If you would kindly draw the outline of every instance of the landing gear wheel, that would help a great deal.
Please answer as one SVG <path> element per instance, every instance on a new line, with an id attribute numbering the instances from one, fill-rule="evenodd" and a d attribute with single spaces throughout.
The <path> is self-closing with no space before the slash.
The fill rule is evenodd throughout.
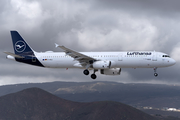
<path id="1" fill-rule="evenodd" d="M 154 76 L 157 77 L 158 75 L 158 73 L 154 73 Z"/>
<path id="2" fill-rule="evenodd" d="M 157 77 L 158 75 L 157 71 L 157 67 L 154 67 L 154 76 Z"/>
<path id="3" fill-rule="evenodd" d="M 92 79 L 96 79 L 97 75 L 96 77 L 96 74 L 92 74 L 91 77 Z"/>
<path id="4" fill-rule="evenodd" d="M 87 69 L 82 72 L 86 75 L 89 75 L 89 71 Z"/>

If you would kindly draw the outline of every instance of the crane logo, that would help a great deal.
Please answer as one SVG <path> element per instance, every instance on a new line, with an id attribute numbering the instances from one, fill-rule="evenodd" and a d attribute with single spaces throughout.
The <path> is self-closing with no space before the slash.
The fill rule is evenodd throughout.
<path id="1" fill-rule="evenodd" d="M 16 42 L 15 45 L 15 50 L 18 52 L 23 52 L 25 50 L 26 46 L 26 44 L 22 41 L 20 40 Z"/>

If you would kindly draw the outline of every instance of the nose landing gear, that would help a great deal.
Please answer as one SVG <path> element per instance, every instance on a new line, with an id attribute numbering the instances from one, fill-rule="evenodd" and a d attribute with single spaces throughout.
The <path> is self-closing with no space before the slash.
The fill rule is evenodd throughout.
<path id="1" fill-rule="evenodd" d="M 154 76 L 157 77 L 158 75 L 158 73 L 154 73 Z"/>
<path id="2" fill-rule="evenodd" d="M 155 71 L 157 71 L 157 67 L 155 67 L 154 70 L 154 76 L 157 77 L 158 75 L 159 74 Z"/>

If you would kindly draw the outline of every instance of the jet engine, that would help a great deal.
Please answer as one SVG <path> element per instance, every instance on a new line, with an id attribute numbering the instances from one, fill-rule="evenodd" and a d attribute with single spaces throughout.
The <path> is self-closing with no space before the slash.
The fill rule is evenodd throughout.
<path id="1" fill-rule="evenodd" d="M 97 61 L 92 64 L 93 68 L 98 69 L 109 69 L 111 66 L 111 61 Z"/>
<path id="2" fill-rule="evenodd" d="M 101 69 L 100 72 L 101 74 L 108 75 L 120 75 L 121 71 L 121 68 L 113 68 L 109 69 Z"/>

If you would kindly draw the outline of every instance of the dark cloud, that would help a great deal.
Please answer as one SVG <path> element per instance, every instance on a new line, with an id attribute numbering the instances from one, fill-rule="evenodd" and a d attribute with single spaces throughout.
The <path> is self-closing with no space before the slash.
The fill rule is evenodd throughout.
<path id="1" fill-rule="evenodd" d="M 172 1 L 166 0 L 155 0 L 157 1 L 148 0 L 144 1 L 144 0 L 111 0 L 112 1 L 106 0 L 98 0 L 98 3 L 96 4 L 96 8 L 107 9 L 114 10 L 112 9 L 117 9 L 121 11 L 127 11 L 133 15 L 134 16 L 147 16 L 149 15 L 163 17 L 170 17 L 174 16 L 179 15 L 180 8 L 179 7 L 180 1 L 178 0 L 170 0 Z M 97 7 L 98 6 L 100 7 Z"/>

